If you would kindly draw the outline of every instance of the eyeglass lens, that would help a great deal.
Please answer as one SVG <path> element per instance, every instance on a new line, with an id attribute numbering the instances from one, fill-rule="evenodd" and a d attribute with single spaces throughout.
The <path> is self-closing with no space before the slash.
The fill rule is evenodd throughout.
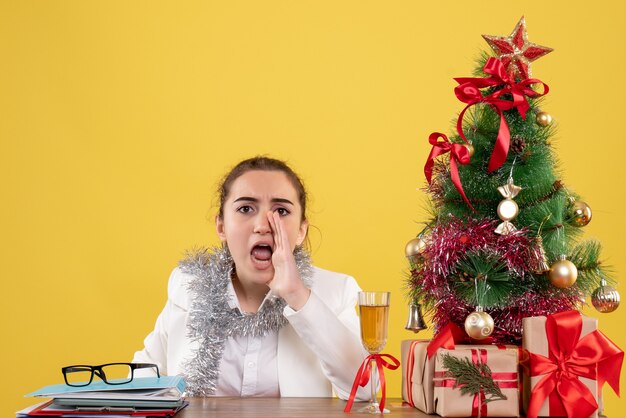
<path id="1" fill-rule="evenodd" d="M 78 386 L 83 385 L 87 385 L 92 379 L 92 372 L 100 379 L 110 384 L 118 384 L 130 382 L 132 380 L 131 367 L 127 364 L 111 364 L 105 365 L 100 368 L 92 369 L 91 367 L 83 366 L 75 366 L 65 370 L 65 375 L 68 385 L 74 385 Z"/>

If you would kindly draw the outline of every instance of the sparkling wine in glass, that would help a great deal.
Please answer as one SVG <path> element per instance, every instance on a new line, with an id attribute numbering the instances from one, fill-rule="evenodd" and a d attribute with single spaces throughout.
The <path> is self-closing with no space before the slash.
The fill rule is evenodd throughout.
<path id="1" fill-rule="evenodd" d="M 379 353 L 384 347 L 387 341 L 390 292 L 359 292 L 358 299 L 362 343 L 366 350 L 371 354 Z M 378 377 L 375 359 L 371 361 L 371 376 L 370 380 L 371 388 L 371 398 L 369 404 L 358 412 L 380 413 L 379 404 L 376 399 L 378 384 Z M 390 410 L 384 409 L 383 413 L 388 413 Z"/>

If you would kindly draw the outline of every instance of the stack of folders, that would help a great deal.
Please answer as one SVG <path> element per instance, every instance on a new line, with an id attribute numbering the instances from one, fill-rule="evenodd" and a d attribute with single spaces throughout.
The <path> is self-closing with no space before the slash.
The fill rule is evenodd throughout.
<path id="1" fill-rule="evenodd" d="M 63 417 L 74 418 L 104 416 L 108 418 L 119 417 L 172 417 L 189 403 L 183 398 L 186 383 L 181 376 L 161 376 L 163 377 L 135 378 L 131 382 L 117 385 L 110 385 L 100 381 L 91 383 L 87 386 L 77 387 L 60 384 L 48 386 L 27 395 L 35 398 L 53 398 L 17 412 L 17 418 L 36 417 Z"/>

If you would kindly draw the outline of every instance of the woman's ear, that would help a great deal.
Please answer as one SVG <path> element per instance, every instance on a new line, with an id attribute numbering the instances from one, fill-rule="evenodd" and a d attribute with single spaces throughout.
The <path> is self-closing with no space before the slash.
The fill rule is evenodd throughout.
<path id="1" fill-rule="evenodd" d="M 305 221 L 302 221 L 300 226 L 296 242 L 296 246 L 301 246 L 304 241 L 307 235 L 309 225 L 307 220 L 303 220 Z"/>
<path id="2" fill-rule="evenodd" d="M 224 223 L 222 218 L 219 215 L 215 217 L 215 219 L 216 231 L 221 241 L 224 242 L 226 241 L 226 237 Z"/>

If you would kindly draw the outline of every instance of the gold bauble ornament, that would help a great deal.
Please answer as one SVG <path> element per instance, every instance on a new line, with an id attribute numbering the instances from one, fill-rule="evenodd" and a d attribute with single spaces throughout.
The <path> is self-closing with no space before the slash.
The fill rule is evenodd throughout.
<path id="1" fill-rule="evenodd" d="M 583 227 L 587 225 L 591 220 L 592 216 L 592 212 L 590 207 L 585 202 L 581 201 L 574 201 L 570 207 L 570 217 L 569 222 L 574 226 L 579 227 Z"/>
<path id="2" fill-rule="evenodd" d="M 565 256 L 561 256 L 561 259 L 553 264 L 550 268 L 548 275 L 551 284 L 556 287 L 563 289 L 571 287 L 576 282 L 578 273 L 577 268 L 573 263 L 565 258 Z"/>
<path id="3" fill-rule="evenodd" d="M 536 114 L 536 123 L 542 127 L 546 127 L 551 124 L 552 120 L 552 116 L 546 112 L 540 112 Z"/>
<path id="4" fill-rule="evenodd" d="M 478 340 L 484 339 L 490 336 L 494 329 L 494 322 L 492 317 L 488 313 L 483 311 L 479 306 L 476 311 L 472 312 L 466 319 L 464 325 L 465 330 L 469 337 Z"/>
<path id="5" fill-rule="evenodd" d="M 606 281 L 603 278 L 601 281 L 601 286 L 595 290 L 592 294 L 591 299 L 593 305 L 599 312 L 604 313 L 609 313 L 615 311 L 619 307 L 620 301 L 620 297 L 619 293 L 616 289 L 611 286 L 607 285 Z"/>
<path id="6" fill-rule="evenodd" d="M 470 157 L 474 156 L 475 150 L 472 144 L 470 143 L 468 144 L 463 144 L 468 151 Z"/>
<path id="7" fill-rule="evenodd" d="M 427 245 L 426 241 L 422 238 L 418 237 L 409 241 L 406 245 L 405 249 L 405 253 L 407 257 L 412 257 L 417 255 L 423 252 Z"/>

